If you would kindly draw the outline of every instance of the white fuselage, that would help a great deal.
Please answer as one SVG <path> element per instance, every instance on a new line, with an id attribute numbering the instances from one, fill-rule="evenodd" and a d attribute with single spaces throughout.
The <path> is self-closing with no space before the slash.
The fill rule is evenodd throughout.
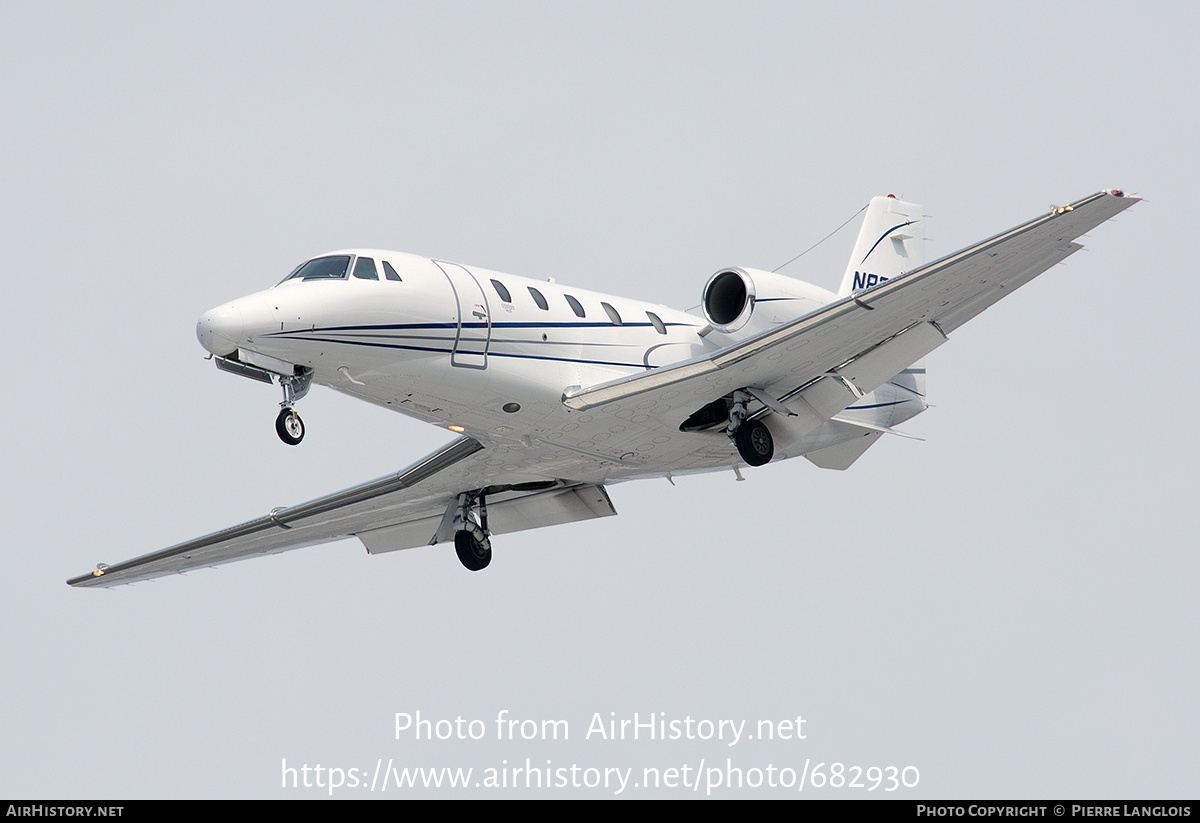
<path id="1" fill-rule="evenodd" d="M 704 318 L 657 305 L 396 252 L 363 249 L 333 253 L 353 260 L 342 277 L 319 279 L 292 277 L 271 288 L 209 311 L 197 324 L 198 338 L 209 351 L 288 376 L 297 367 L 311 370 L 313 382 L 466 434 L 486 444 L 538 439 L 545 432 L 562 430 L 571 411 L 562 403 L 564 389 L 594 385 L 696 357 L 729 345 L 737 336 L 712 331 Z M 899 403 L 869 395 L 855 405 L 866 413 L 874 401 L 887 404 L 868 416 L 880 426 L 898 423 L 897 407 L 907 406 L 904 420 L 926 407 L 910 397 Z M 809 445 L 780 443 L 782 456 L 793 456 L 829 443 L 830 432 L 810 434 Z M 364 258 L 371 261 L 375 279 L 356 278 L 349 267 Z M 796 299 L 791 318 L 808 312 L 820 305 L 812 299 Z M 723 457 L 712 466 L 731 465 Z"/>

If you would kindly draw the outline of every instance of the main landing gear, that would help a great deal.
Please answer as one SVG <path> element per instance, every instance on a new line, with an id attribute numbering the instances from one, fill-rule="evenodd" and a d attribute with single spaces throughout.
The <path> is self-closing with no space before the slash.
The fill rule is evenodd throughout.
<path id="1" fill-rule="evenodd" d="M 734 434 L 733 439 L 741 457 L 749 465 L 753 467 L 764 465 L 773 458 L 773 438 L 766 426 L 760 420 L 750 420 L 742 424 Z"/>
<path id="2" fill-rule="evenodd" d="M 492 553 L 487 524 L 487 514 L 483 491 L 477 492 L 464 492 L 459 495 L 459 509 L 454 518 L 455 542 L 456 554 L 465 568 L 472 571 L 478 571 L 487 567 L 491 561 Z"/>
<path id="3" fill-rule="evenodd" d="M 734 392 L 733 403 L 729 411 L 729 423 L 725 432 L 734 442 L 742 459 L 751 467 L 763 466 L 772 459 L 774 451 L 773 440 L 771 433 L 764 423 L 756 419 L 747 419 L 747 405 L 752 396 L 747 392 L 740 390 Z"/>
<path id="4" fill-rule="evenodd" d="M 311 386 L 312 378 L 311 371 L 306 371 L 301 374 L 289 376 L 280 376 L 279 380 L 285 398 L 281 403 L 281 409 L 275 424 L 277 434 L 283 442 L 289 445 L 298 445 L 304 437 L 304 425 L 293 405 L 306 394 Z"/>

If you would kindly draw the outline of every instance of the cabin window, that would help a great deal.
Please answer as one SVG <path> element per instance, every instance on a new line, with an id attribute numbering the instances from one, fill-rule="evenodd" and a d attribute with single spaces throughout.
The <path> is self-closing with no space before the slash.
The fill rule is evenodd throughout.
<path id="1" fill-rule="evenodd" d="M 527 288 L 537 306 L 543 310 L 549 310 L 549 306 L 547 301 L 540 291 L 530 285 Z"/>
<path id="2" fill-rule="evenodd" d="M 329 279 L 345 279 L 349 268 L 352 257 L 348 255 L 336 255 L 312 259 L 302 265 L 291 274 L 288 279 L 312 280 Z"/>
<path id="3" fill-rule="evenodd" d="M 668 334 L 664 323 L 657 315 L 652 312 L 647 311 L 646 314 L 651 323 L 657 332 L 664 335 Z"/>
<path id="4" fill-rule="evenodd" d="M 359 279 L 378 280 L 378 275 L 374 260 L 372 258 L 359 256 L 357 260 L 353 273 L 354 277 Z"/>
<path id="5" fill-rule="evenodd" d="M 607 315 L 613 324 L 618 326 L 623 325 L 622 319 L 616 309 L 606 302 L 601 302 L 601 305 Z"/>
<path id="6" fill-rule="evenodd" d="M 507 288 L 500 282 L 492 278 L 491 282 L 498 295 L 504 303 L 512 303 L 511 295 Z"/>
<path id="7" fill-rule="evenodd" d="M 577 317 L 584 318 L 586 315 L 583 307 L 576 298 L 570 295 L 565 295 L 565 299 Z"/>
<path id="8" fill-rule="evenodd" d="M 396 271 L 388 261 L 382 261 L 382 265 L 384 269 L 386 279 L 391 281 L 402 282 L 402 279 Z"/>

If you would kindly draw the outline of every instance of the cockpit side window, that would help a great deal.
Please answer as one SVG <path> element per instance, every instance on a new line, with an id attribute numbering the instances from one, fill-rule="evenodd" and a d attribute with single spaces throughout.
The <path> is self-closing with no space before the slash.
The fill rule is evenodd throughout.
<path id="1" fill-rule="evenodd" d="M 324 257 L 316 258 L 303 264 L 290 275 L 287 280 L 298 279 L 302 280 L 345 279 L 352 259 L 351 255 L 335 255 Z"/>
<path id="2" fill-rule="evenodd" d="M 391 264 L 385 260 L 381 262 L 384 269 L 386 279 L 398 282 L 402 282 L 402 279 Z"/>
<path id="3" fill-rule="evenodd" d="M 374 260 L 372 258 L 360 256 L 357 260 L 353 273 L 354 277 L 360 279 L 378 280 L 379 279 Z"/>

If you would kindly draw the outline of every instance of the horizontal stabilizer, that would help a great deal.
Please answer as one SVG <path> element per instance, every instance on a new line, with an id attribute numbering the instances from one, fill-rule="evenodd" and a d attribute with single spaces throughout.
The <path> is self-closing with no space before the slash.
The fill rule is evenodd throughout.
<path id="1" fill-rule="evenodd" d="M 829 447 L 805 454 L 804 457 L 822 469 L 844 470 L 848 468 L 872 445 L 882 436 L 882 432 L 870 431 L 864 431 L 861 437 Z"/>
<path id="2" fill-rule="evenodd" d="M 889 434 L 924 442 L 925 439 L 890 427 L 876 425 L 869 423 L 849 419 L 836 415 L 830 419 L 834 422 L 884 434 Z"/>

